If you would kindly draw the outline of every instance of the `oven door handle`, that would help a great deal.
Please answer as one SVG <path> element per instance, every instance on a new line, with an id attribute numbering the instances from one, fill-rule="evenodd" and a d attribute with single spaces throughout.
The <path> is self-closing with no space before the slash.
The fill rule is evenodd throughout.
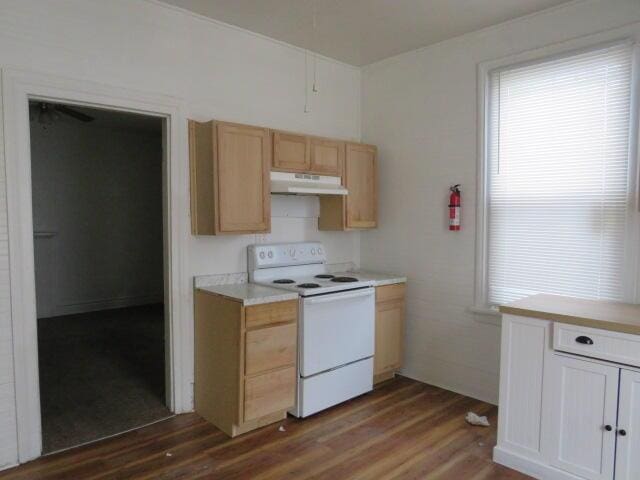
<path id="1" fill-rule="evenodd" d="M 314 297 L 305 299 L 305 303 L 314 304 L 325 303 L 340 300 L 350 299 L 370 296 L 374 295 L 374 289 L 365 289 L 367 290 L 343 294 L 338 296 L 334 295 L 330 295 Z"/>

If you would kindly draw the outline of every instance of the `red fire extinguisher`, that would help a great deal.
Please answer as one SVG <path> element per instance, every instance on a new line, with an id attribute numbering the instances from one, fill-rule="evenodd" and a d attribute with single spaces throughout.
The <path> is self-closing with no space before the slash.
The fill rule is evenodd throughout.
<path id="1" fill-rule="evenodd" d="M 461 208 L 461 199 L 460 184 L 457 184 L 449 188 L 451 192 L 449 202 L 449 231 L 459 231 L 461 228 L 460 218 Z"/>

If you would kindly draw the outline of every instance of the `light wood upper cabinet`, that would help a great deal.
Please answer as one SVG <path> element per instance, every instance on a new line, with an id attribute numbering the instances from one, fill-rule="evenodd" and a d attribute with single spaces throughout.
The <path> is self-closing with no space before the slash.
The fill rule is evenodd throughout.
<path id="1" fill-rule="evenodd" d="M 270 232 L 270 193 L 271 137 L 268 129 L 243 125 L 212 121 L 204 123 L 189 121 L 192 233 L 199 235 L 265 233 Z"/>
<path id="2" fill-rule="evenodd" d="M 346 147 L 346 159 L 345 186 L 349 192 L 346 204 L 346 228 L 375 228 L 377 224 L 377 182 L 376 147 L 367 145 L 349 143 Z"/>
<path id="3" fill-rule="evenodd" d="M 273 133 L 273 169 L 292 172 L 306 172 L 310 170 L 311 161 L 310 156 L 309 140 L 307 136 L 277 131 Z"/>
<path id="4" fill-rule="evenodd" d="M 320 230 L 344 230 L 377 228 L 377 151 L 376 146 L 352 143 L 346 143 L 343 182 L 348 191 L 348 195 L 343 197 L 333 196 L 320 196 L 320 215 L 318 225 Z"/>
<path id="5" fill-rule="evenodd" d="M 374 365 L 374 382 L 382 381 L 392 377 L 402 364 L 404 333 L 405 299 L 405 284 L 396 284 L 376 287 L 375 342 Z"/>
<path id="6" fill-rule="evenodd" d="M 334 140 L 315 137 L 310 137 L 310 172 L 316 174 L 334 176 L 342 176 L 345 151 L 345 143 Z"/>

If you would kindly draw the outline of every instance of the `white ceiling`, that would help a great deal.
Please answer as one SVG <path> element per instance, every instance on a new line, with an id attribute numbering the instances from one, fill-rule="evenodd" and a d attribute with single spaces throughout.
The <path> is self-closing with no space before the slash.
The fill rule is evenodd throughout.
<path id="1" fill-rule="evenodd" d="M 362 66 L 403 52 L 408 51 L 567 2 L 567 0 L 161 0 L 166 3 L 301 47 L 353 65 Z M 315 36 L 313 26 L 314 9 L 316 21 Z"/>

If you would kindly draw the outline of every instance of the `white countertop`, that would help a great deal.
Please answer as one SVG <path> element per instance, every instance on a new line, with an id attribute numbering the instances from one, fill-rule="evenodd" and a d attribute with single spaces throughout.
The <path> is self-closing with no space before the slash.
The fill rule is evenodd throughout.
<path id="1" fill-rule="evenodd" d="M 294 292 L 290 292 L 280 289 L 247 283 L 232 284 L 205 286 L 198 287 L 199 290 L 212 293 L 242 302 L 244 306 L 248 306 L 283 301 L 298 299 L 298 294 Z"/>
<path id="2" fill-rule="evenodd" d="M 380 286 L 407 282 L 407 277 L 388 273 L 373 272 L 360 270 L 359 271 L 355 271 L 352 273 L 357 273 L 358 277 L 365 281 L 369 281 L 373 282 L 373 286 Z"/>

